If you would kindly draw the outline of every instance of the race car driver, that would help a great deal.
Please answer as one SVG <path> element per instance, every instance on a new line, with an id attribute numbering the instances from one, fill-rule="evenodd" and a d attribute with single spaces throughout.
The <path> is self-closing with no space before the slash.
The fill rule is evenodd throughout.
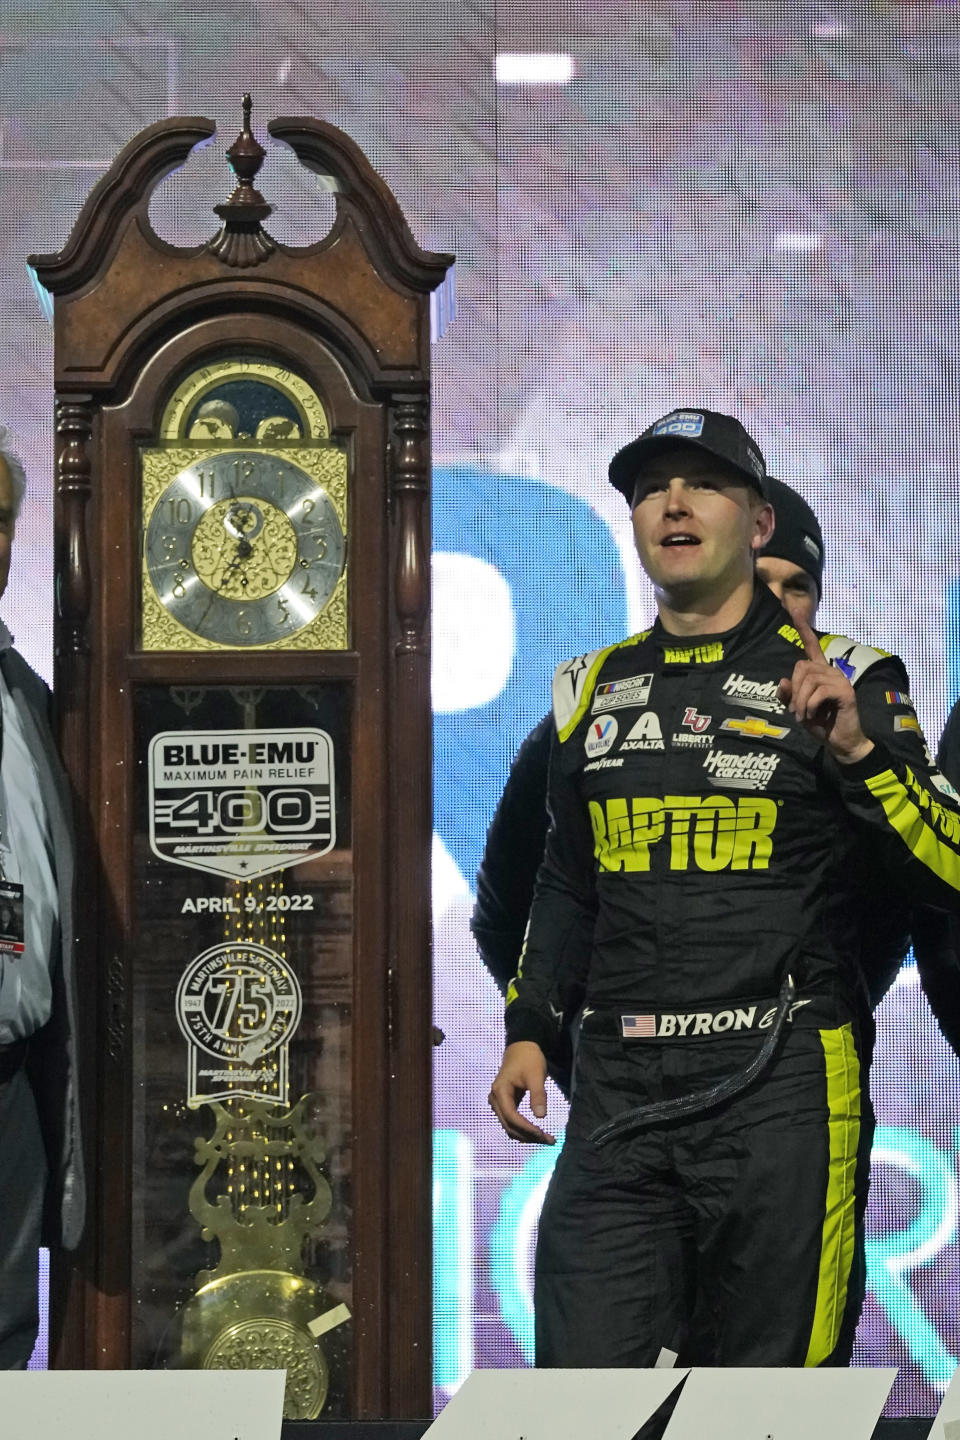
<path id="1" fill-rule="evenodd" d="M 504 996 L 518 966 L 538 869 L 542 860 L 548 825 L 546 806 L 548 764 L 553 723 L 549 714 L 534 727 L 519 748 L 489 829 L 477 880 L 476 902 L 470 924 L 480 957 Z M 813 510 L 791 486 L 768 475 L 765 484 L 776 522 L 773 534 L 756 560 L 755 572 L 790 613 L 812 624 L 821 598 L 824 549 L 821 528 Z"/>
<path id="2" fill-rule="evenodd" d="M 550 714 L 536 725 L 520 746 L 489 829 L 476 883 L 476 900 L 470 924 L 481 959 L 504 996 L 518 966 L 538 870 L 543 858 L 548 822 L 546 805 L 548 768 L 553 722 Z M 813 624 L 822 590 L 824 546 L 820 524 L 807 502 L 787 484 L 768 476 L 765 487 L 775 515 L 775 530 L 756 560 L 756 576 L 771 589 L 789 613 Z M 569 1099 L 570 1057 L 556 1057 L 548 1072 Z M 895 973 L 900 955 L 886 969 Z"/>
<path id="3" fill-rule="evenodd" d="M 506 1052 L 489 1097 L 502 1126 L 516 1139 L 550 1144 L 552 1138 L 517 1108 L 528 1093 L 535 1118 L 545 1114 L 544 1075 L 570 1017 L 583 1005 L 575 1090 L 567 1132 L 541 1216 L 535 1282 L 537 1363 L 550 1366 L 653 1365 L 664 1348 L 688 1360 L 723 1365 L 815 1365 L 847 1361 L 863 1293 L 862 1232 L 872 1123 L 865 1064 L 870 1012 L 859 955 L 859 921 L 889 891 L 960 909 L 960 808 L 935 782 L 898 659 L 839 637 L 817 637 L 755 582 L 753 561 L 773 529 L 763 457 L 737 420 L 693 408 L 664 416 L 613 458 L 610 479 L 631 503 L 639 558 L 654 585 L 659 619 L 650 631 L 559 667 L 554 682 L 555 736 L 549 790 L 552 820 L 520 972 L 508 995 Z"/>

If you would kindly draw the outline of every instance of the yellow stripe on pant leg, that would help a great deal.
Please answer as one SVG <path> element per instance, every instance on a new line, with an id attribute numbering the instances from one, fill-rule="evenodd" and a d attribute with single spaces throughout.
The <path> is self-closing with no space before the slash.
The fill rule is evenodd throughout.
<path id="1" fill-rule="evenodd" d="M 818 1366 L 831 1354 L 839 1339 L 855 1245 L 855 1180 L 860 1127 L 860 1067 L 851 1027 L 848 1023 L 840 1028 L 819 1031 L 824 1053 L 828 1112 L 829 1156 L 825 1208 L 815 1312 L 805 1366 Z"/>

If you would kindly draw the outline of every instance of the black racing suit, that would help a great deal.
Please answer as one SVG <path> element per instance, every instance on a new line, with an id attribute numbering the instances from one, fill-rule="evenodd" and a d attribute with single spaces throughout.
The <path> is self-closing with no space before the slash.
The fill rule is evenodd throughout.
<path id="1" fill-rule="evenodd" d="M 788 1365 L 846 1361 L 863 1297 L 863 1222 L 873 1121 L 865 1072 L 874 1034 L 859 947 L 863 916 L 892 894 L 960 909 L 960 808 L 936 787 L 900 661 L 838 637 L 822 637 L 821 646 L 855 684 L 863 729 L 876 745 L 863 761 L 841 767 L 776 700 L 777 685 L 804 652 L 788 616 L 765 586 L 758 588 L 745 621 L 727 634 L 677 640 L 660 627 L 559 668 L 554 683 L 555 737 L 549 785 L 550 828 L 520 973 L 508 993 L 507 1041 L 535 1040 L 550 1060 L 559 1052 L 568 1018 L 584 1005 L 574 1095 L 566 1138 L 542 1213 L 536 1267 L 537 1361 L 559 1366 L 652 1365 L 664 1346 L 697 1363 Z M 737 1095 L 687 1117 L 644 1125 L 601 1147 L 590 1137 L 624 1110 L 704 1092 L 748 1066 L 766 1036 L 787 974 L 798 992 L 778 1047 L 763 1073 Z"/>

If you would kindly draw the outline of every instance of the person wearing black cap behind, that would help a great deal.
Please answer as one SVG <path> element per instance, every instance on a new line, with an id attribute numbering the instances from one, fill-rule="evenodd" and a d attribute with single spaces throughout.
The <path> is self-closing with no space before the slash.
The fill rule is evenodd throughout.
<path id="1" fill-rule="evenodd" d="M 782 481 L 766 476 L 765 491 L 774 511 L 775 523 L 773 533 L 756 559 L 756 577 L 769 587 L 789 612 L 812 624 L 822 595 L 824 547 L 820 524 L 812 509 L 797 491 Z"/>
<path id="2" fill-rule="evenodd" d="M 871 1024 L 858 948 L 859 921 L 881 886 L 960 911 L 960 807 L 946 795 L 931 797 L 932 771 L 920 731 L 895 723 L 907 679 L 900 660 L 841 637 L 818 637 L 754 580 L 754 558 L 773 530 L 763 457 L 737 420 L 692 408 L 663 417 L 613 459 L 610 478 L 631 504 L 637 550 L 656 593 L 658 618 L 649 632 L 559 666 L 554 679 L 554 740 L 548 789 L 552 820 L 519 973 L 508 993 L 505 1056 L 489 1097 L 501 1125 L 516 1140 L 546 1144 L 544 1077 L 572 1015 L 583 1005 L 573 1100 L 564 1144 L 543 1206 L 537 1246 L 535 1292 L 537 1364 L 549 1366 L 650 1366 L 666 1348 L 685 1361 L 718 1365 L 815 1365 L 847 1362 L 863 1294 L 863 1223 L 872 1123 L 864 1055 Z M 528 1093 L 534 1121 L 518 1109 Z"/>

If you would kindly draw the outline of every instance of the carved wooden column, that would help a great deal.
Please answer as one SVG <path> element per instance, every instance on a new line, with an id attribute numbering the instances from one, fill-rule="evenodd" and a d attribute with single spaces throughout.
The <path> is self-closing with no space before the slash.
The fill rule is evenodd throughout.
<path id="1" fill-rule="evenodd" d="M 410 862 L 416 867 L 413 875 L 395 865 L 393 878 L 391 1000 L 391 1052 L 397 1073 L 409 1073 L 425 1093 L 432 1093 L 432 1025 L 424 1006 L 411 1004 L 411 983 L 417 988 L 431 986 L 429 918 L 415 901 L 418 891 L 429 886 L 432 827 L 432 736 L 419 733 L 422 715 L 430 708 L 429 598 L 430 594 L 429 437 L 429 402 L 423 395 L 397 397 L 394 405 L 391 488 L 396 639 L 392 649 L 397 721 L 392 733 L 391 782 L 394 820 L 418 838 Z M 418 1235 L 411 1257 L 395 1252 L 390 1295 L 391 1327 L 402 1327 L 408 1314 L 421 1313 L 431 1302 L 429 1273 L 411 1261 L 432 1243 L 432 1212 L 418 1203 L 430 1183 L 432 1160 L 406 1099 L 393 1088 L 390 1097 L 390 1135 L 396 1173 L 395 1202 L 418 1215 Z M 390 1403 L 400 1414 L 410 1407 L 418 1391 L 419 1356 L 411 1352 L 408 1366 L 394 1376 Z M 405 965 L 409 973 L 401 978 L 400 967 Z"/>

